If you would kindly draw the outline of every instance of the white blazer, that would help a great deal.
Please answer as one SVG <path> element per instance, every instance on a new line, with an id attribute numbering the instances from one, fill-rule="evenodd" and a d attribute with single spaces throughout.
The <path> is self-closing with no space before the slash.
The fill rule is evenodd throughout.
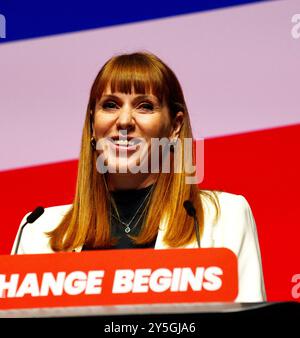
<path id="1" fill-rule="evenodd" d="M 209 199 L 203 198 L 204 214 L 204 232 L 201 238 L 201 248 L 209 248 L 224 247 L 233 251 L 236 255 L 238 259 L 239 291 L 235 302 L 260 302 L 266 300 L 261 259 L 260 251 L 255 222 L 249 205 L 247 201 L 242 195 L 238 195 L 222 192 L 217 192 L 219 200 L 221 212 L 217 222 L 214 222 L 214 209 L 212 204 Z M 63 217 L 72 205 L 64 205 L 46 208 L 44 214 L 33 223 L 28 225 L 24 228 L 19 247 L 18 254 L 30 254 L 53 253 L 49 245 L 49 240 L 45 233 L 55 228 L 61 221 Z M 158 236 L 156 240 L 155 249 L 167 249 L 168 247 L 163 240 L 165 229 L 164 221 L 159 226 Z M 184 248 L 197 248 L 197 241 L 189 245 Z M 15 250 L 18 233 L 12 249 L 12 254 Z M 23 225 L 28 214 L 22 220 L 21 225 Z M 82 247 L 77 247 L 76 252 L 81 251 Z"/>

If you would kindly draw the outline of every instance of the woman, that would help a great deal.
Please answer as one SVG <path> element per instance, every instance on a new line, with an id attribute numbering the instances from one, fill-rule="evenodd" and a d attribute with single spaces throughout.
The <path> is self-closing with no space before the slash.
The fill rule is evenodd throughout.
<path id="1" fill-rule="evenodd" d="M 198 247 L 193 218 L 188 215 L 183 205 L 185 200 L 190 200 L 195 209 L 199 227 L 201 247 L 228 247 L 238 256 L 239 278 L 239 293 L 237 301 L 248 301 L 257 302 L 265 299 L 260 253 L 255 224 L 250 208 L 244 197 L 222 192 L 212 192 L 199 190 L 196 184 L 186 184 L 185 159 L 181 145 L 192 136 L 188 112 L 181 87 L 173 71 L 157 57 L 149 53 L 134 53 L 115 56 L 107 61 L 98 74 L 92 86 L 84 124 L 75 198 L 72 205 L 47 208 L 42 216 L 35 222 L 26 226 L 22 235 L 18 253 L 44 253 L 64 251 L 75 251 L 114 248 L 138 248 L 153 247 L 157 249 L 180 247 L 191 248 Z M 153 140 L 169 140 L 159 148 L 154 149 Z M 161 169 L 169 160 L 171 169 L 167 172 Z"/>

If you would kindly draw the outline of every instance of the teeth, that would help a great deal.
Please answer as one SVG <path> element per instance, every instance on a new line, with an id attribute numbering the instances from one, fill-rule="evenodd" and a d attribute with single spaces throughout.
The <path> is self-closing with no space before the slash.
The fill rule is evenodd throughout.
<path id="1" fill-rule="evenodd" d="M 131 141 L 125 140 L 114 140 L 114 143 L 118 145 L 125 146 L 133 146 L 135 143 L 134 142 L 130 140 Z"/>

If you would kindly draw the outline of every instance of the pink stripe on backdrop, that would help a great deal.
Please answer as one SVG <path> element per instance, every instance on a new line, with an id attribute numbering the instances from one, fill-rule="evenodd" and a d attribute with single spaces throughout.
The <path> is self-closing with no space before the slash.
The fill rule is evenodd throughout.
<path id="1" fill-rule="evenodd" d="M 182 16 L 52 37 L 11 43 L 0 46 L 0 111 L 0 170 L 66 160 L 78 157 L 81 129 L 90 86 L 97 71 L 109 57 L 116 53 L 144 49 L 154 52 L 164 60 L 174 69 L 182 83 L 191 114 L 195 137 L 212 137 L 296 123 L 300 121 L 299 94 L 300 60 L 300 41 L 291 37 L 291 16 L 299 11 L 299 0 L 289 0 L 263 3 Z"/>

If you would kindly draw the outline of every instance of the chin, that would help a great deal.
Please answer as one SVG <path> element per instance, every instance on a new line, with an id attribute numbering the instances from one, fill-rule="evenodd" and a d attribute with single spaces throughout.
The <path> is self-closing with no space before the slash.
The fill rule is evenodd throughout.
<path id="1" fill-rule="evenodd" d="M 127 173 L 132 174 L 141 173 L 149 173 L 150 171 L 148 167 L 148 160 L 140 161 L 140 159 L 132 158 L 134 159 L 120 159 L 116 161 L 111 163 L 111 165 L 108 169 L 114 169 L 114 172 L 121 173 Z"/>

